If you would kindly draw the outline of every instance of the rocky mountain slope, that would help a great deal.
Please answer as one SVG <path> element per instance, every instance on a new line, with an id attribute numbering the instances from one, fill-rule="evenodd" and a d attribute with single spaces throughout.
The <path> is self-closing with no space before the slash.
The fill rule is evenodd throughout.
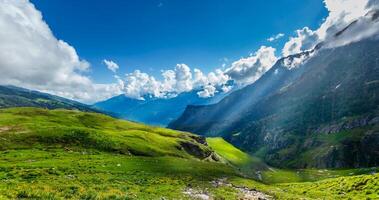
<path id="1" fill-rule="evenodd" d="M 321 49 L 281 59 L 263 76 L 255 83 L 231 94 L 215 105 L 203 106 L 189 106 L 181 117 L 168 126 L 172 128 L 189 131 L 204 135 L 217 135 L 222 136 L 234 144 L 261 157 L 271 165 L 289 167 L 328 167 L 351 167 L 374 166 L 379 165 L 378 127 L 379 83 L 379 41 L 375 39 L 367 39 L 362 41 L 335 48 Z M 300 57 L 307 57 L 312 55 L 303 65 L 296 67 L 289 67 L 288 62 Z"/>

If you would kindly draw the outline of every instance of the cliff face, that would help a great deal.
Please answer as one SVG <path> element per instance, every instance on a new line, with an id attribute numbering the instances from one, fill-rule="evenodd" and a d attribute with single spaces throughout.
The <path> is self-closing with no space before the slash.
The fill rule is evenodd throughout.
<path id="1" fill-rule="evenodd" d="M 286 67 L 283 58 L 274 67 L 255 83 L 239 91 L 233 93 L 215 105 L 188 107 L 182 116 L 168 127 L 206 135 L 215 135 L 222 136 L 236 145 L 263 158 L 267 162 L 275 166 L 290 167 L 365 167 L 378 165 L 379 151 L 378 139 L 379 71 L 379 40 L 366 40 L 338 48 L 321 50 L 316 53 L 304 64 L 296 68 L 290 69 Z"/>

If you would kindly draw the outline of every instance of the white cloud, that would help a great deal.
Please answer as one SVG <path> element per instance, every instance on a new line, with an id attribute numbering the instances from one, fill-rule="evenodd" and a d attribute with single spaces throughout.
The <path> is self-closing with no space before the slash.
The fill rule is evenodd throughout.
<path id="1" fill-rule="evenodd" d="M 132 73 L 126 74 L 126 77 L 124 81 L 124 91 L 127 97 L 142 99 L 146 95 L 152 95 L 159 98 L 170 98 L 175 96 L 180 93 L 192 91 L 193 89 L 202 90 L 197 94 L 201 97 L 206 98 L 214 96 L 218 91 L 215 87 L 221 87 L 221 91 L 225 91 L 222 88 L 230 78 L 220 70 L 218 69 L 206 75 L 200 70 L 195 68 L 192 73 L 191 69 L 185 64 L 177 64 L 173 70 L 166 70 L 162 71 L 163 80 L 158 80 L 152 76 L 137 70 Z"/>
<path id="2" fill-rule="evenodd" d="M 126 77 L 124 85 L 124 91 L 126 95 L 132 98 L 141 99 L 143 99 L 143 96 L 148 94 L 152 94 L 156 97 L 162 97 L 161 90 L 162 84 L 153 77 L 148 75 L 148 74 L 138 71 L 140 70 L 136 70 L 132 73 L 126 74 Z"/>
<path id="3" fill-rule="evenodd" d="M 281 33 L 278 34 L 273 36 L 271 36 L 271 37 L 267 39 L 267 41 L 272 42 L 273 42 L 285 36 L 285 34 Z"/>
<path id="4" fill-rule="evenodd" d="M 74 48 L 62 40 L 57 39 L 43 19 L 41 14 L 28 0 L 20 0 L 14 1 L 0 0 L 0 66 L 1 70 L 0 77 L 0 84 L 9 84 L 52 93 L 69 98 L 83 101 L 84 102 L 92 102 L 109 97 L 121 91 L 118 83 L 106 85 L 93 83 L 88 76 L 84 75 L 90 66 L 88 62 L 80 58 Z"/>
<path id="5" fill-rule="evenodd" d="M 244 85 L 253 83 L 257 80 L 266 72 L 273 66 L 278 59 L 275 55 L 276 49 L 271 47 L 262 46 L 258 51 L 246 58 L 241 59 L 232 63 L 231 67 L 226 70 L 225 73 L 238 83 Z"/>
<path id="6" fill-rule="evenodd" d="M 192 80 L 192 74 L 190 68 L 185 64 L 177 64 L 176 68 L 175 69 L 175 79 L 176 81 L 175 88 L 178 93 L 191 91 L 193 89 Z"/>
<path id="7" fill-rule="evenodd" d="M 223 85 L 221 89 L 223 91 L 221 92 L 227 93 L 233 89 L 233 86 L 229 85 Z"/>
<path id="8" fill-rule="evenodd" d="M 197 94 L 200 96 L 198 97 L 205 98 L 213 97 L 217 91 L 215 87 L 211 85 L 207 85 L 205 86 L 204 86 L 203 90 L 198 92 Z"/>
<path id="9" fill-rule="evenodd" d="M 230 78 L 225 72 L 219 69 L 217 69 L 213 72 L 210 72 L 207 77 L 209 84 L 214 85 L 218 85 L 218 86 L 226 83 Z"/>
<path id="10" fill-rule="evenodd" d="M 315 47 L 318 43 L 322 42 L 324 43 L 324 47 L 329 48 L 337 47 L 361 40 L 375 35 L 379 33 L 379 21 L 373 21 L 373 19 L 369 12 L 379 8 L 379 0 L 324 0 L 325 6 L 329 12 L 328 16 L 319 28 L 314 31 L 306 27 L 297 31 L 297 35 L 291 38 L 285 45 L 282 52 L 284 56 L 286 56 L 309 50 Z M 345 29 L 346 31 L 340 32 Z"/>
<path id="11" fill-rule="evenodd" d="M 296 37 L 290 37 L 289 41 L 286 43 L 282 51 L 283 56 L 287 56 L 295 54 L 311 49 L 316 45 L 319 40 L 319 38 L 318 34 L 314 31 L 311 30 L 307 27 L 302 28 L 304 29 L 298 30 L 295 32 L 297 33 Z"/>
<path id="12" fill-rule="evenodd" d="M 115 72 L 119 69 L 119 65 L 113 61 L 112 60 L 108 60 L 104 59 L 103 62 L 107 67 L 107 68 L 113 72 Z"/>
<path id="13" fill-rule="evenodd" d="M 376 37 L 376 39 L 379 35 L 379 21 L 378 19 L 374 20 L 376 14 L 373 12 L 369 12 L 368 14 L 349 24 L 348 27 L 340 31 L 333 35 L 335 37 L 331 37 L 331 36 L 326 39 L 327 42 L 325 43 L 324 47 L 329 48 L 331 48 L 345 45 L 362 40 L 367 38 Z"/>
<path id="14" fill-rule="evenodd" d="M 369 0 L 324 0 L 325 6 L 329 12 L 329 14 L 324 23 L 320 27 L 317 31 L 321 39 L 325 39 L 329 36 L 334 34 L 338 31 L 342 30 L 346 26 L 354 20 L 360 17 L 365 15 L 368 11 L 367 6 Z"/>

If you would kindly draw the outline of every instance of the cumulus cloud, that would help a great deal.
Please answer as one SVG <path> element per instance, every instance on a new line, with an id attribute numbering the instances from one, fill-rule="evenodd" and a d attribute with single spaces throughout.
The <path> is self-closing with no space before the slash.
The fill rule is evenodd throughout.
<path id="1" fill-rule="evenodd" d="M 325 7 L 329 12 L 328 16 L 317 30 L 311 30 L 307 27 L 297 31 L 296 37 L 291 37 L 282 50 L 283 56 L 294 54 L 313 49 L 318 43 L 322 42 L 325 48 L 331 48 L 344 45 L 377 35 L 379 32 L 379 22 L 375 18 L 374 10 L 379 8 L 379 0 L 324 0 Z"/>
<path id="2" fill-rule="evenodd" d="M 154 77 L 137 70 L 132 73 L 126 74 L 124 82 L 124 91 L 127 96 L 132 98 L 143 99 L 145 95 L 152 95 L 159 98 L 170 98 L 175 96 L 180 93 L 192 91 L 193 89 L 200 90 L 198 93 L 199 96 L 205 98 L 211 97 L 218 92 L 217 87 L 221 87 L 220 91 L 227 92 L 227 91 L 221 88 L 227 84 L 229 77 L 220 70 L 218 69 L 206 75 L 200 70 L 195 68 L 193 71 L 185 64 L 177 64 L 175 68 L 171 70 L 166 70 L 162 71 L 163 80 L 158 80 Z"/>
<path id="3" fill-rule="evenodd" d="M 178 93 L 183 92 L 191 91 L 193 89 L 192 80 L 192 74 L 190 68 L 185 64 L 177 64 L 177 65 L 174 72 L 175 72 L 175 81 L 176 79 L 175 86 L 174 86 Z"/>
<path id="4" fill-rule="evenodd" d="M 258 51 L 246 58 L 243 58 L 237 61 L 233 62 L 230 68 L 226 69 L 225 74 L 226 74 L 238 83 L 244 85 L 253 83 L 257 80 L 266 72 L 273 66 L 278 59 L 275 55 L 276 49 L 271 47 L 262 46 Z"/>
<path id="5" fill-rule="evenodd" d="M 0 76 L 0 84 L 9 84 L 52 93 L 69 98 L 79 100 L 86 102 L 91 102 L 109 97 L 121 91 L 118 83 L 108 85 L 94 84 L 88 76 L 84 75 L 91 65 L 88 62 L 80 58 L 74 48 L 64 41 L 57 39 L 43 19 L 42 14 L 27 0 L 10 1 L 4 0 L 0 0 L 0 31 L 0 62 L 1 71 Z"/>
<path id="6" fill-rule="evenodd" d="M 267 39 L 268 40 L 266 41 L 273 42 L 285 36 L 285 34 L 281 33 L 276 34 L 278 35 L 271 36 L 271 37 Z"/>
<path id="7" fill-rule="evenodd" d="M 221 88 L 222 92 L 227 93 L 233 89 L 233 86 L 231 85 L 223 85 Z"/>
<path id="8" fill-rule="evenodd" d="M 304 29 L 298 30 L 295 32 L 297 33 L 295 37 L 290 37 L 289 41 L 285 44 L 283 49 L 282 52 L 283 56 L 287 56 L 295 54 L 314 48 L 318 41 L 319 41 L 319 37 L 318 34 L 307 27 L 302 28 Z"/>
<path id="9" fill-rule="evenodd" d="M 211 85 L 207 85 L 205 86 L 204 86 L 203 90 L 198 92 L 197 94 L 200 96 L 198 97 L 205 98 L 213 97 L 217 91 L 215 87 Z"/>
<path id="10" fill-rule="evenodd" d="M 130 97 L 133 98 L 139 99 L 143 99 L 143 96 L 147 94 L 151 94 L 157 97 L 161 97 L 162 96 L 160 92 L 161 83 L 157 81 L 154 77 L 150 76 L 149 75 L 138 70 L 136 70 L 132 73 L 126 74 L 125 84 L 124 89 L 125 94 Z"/>
<path id="11" fill-rule="evenodd" d="M 119 65 L 113 61 L 112 60 L 108 60 L 104 59 L 103 62 L 107 67 L 107 68 L 113 72 L 115 72 L 119 69 Z"/>

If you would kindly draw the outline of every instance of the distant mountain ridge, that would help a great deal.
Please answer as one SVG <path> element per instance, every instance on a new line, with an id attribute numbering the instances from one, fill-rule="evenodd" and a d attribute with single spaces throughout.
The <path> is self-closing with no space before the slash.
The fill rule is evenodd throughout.
<path id="1" fill-rule="evenodd" d="M 130 98 L 124 95 L 124 94 L 110 98 L 110 99 L 94 104 L 93 107 L 94 108 L 110 112 L 115 113 L 121 118 L 151 125 L 166 126 L 173 120 L 179 117 L 188 105 L 206 105 L 216 103 L 228 94 L 224 93 L 216 93 L 215 97 L 206 98 L 202 98 L 198 96 L 198 90 L 194 90 L 189 92 L 185 92 L 177 95 L 176 97 L 170 98 L 157 98 L 146 95 L 143 100 L 136 99 Z"/>
<path id="2" fill-rule="evenodd" d="M 64 109 L 68 109 L 72 110 L 74 109 L 82 111 L 93 112 L 101 112 L 100 110 L 92 108 L 88 105 L 61 97 L 49 94 L 18 87 L 14 86 L 4 85 L 0 85 L 0 108 L 21 107 L 34 107 L 50 109 L 57 109 L 59 108 Z"/>

